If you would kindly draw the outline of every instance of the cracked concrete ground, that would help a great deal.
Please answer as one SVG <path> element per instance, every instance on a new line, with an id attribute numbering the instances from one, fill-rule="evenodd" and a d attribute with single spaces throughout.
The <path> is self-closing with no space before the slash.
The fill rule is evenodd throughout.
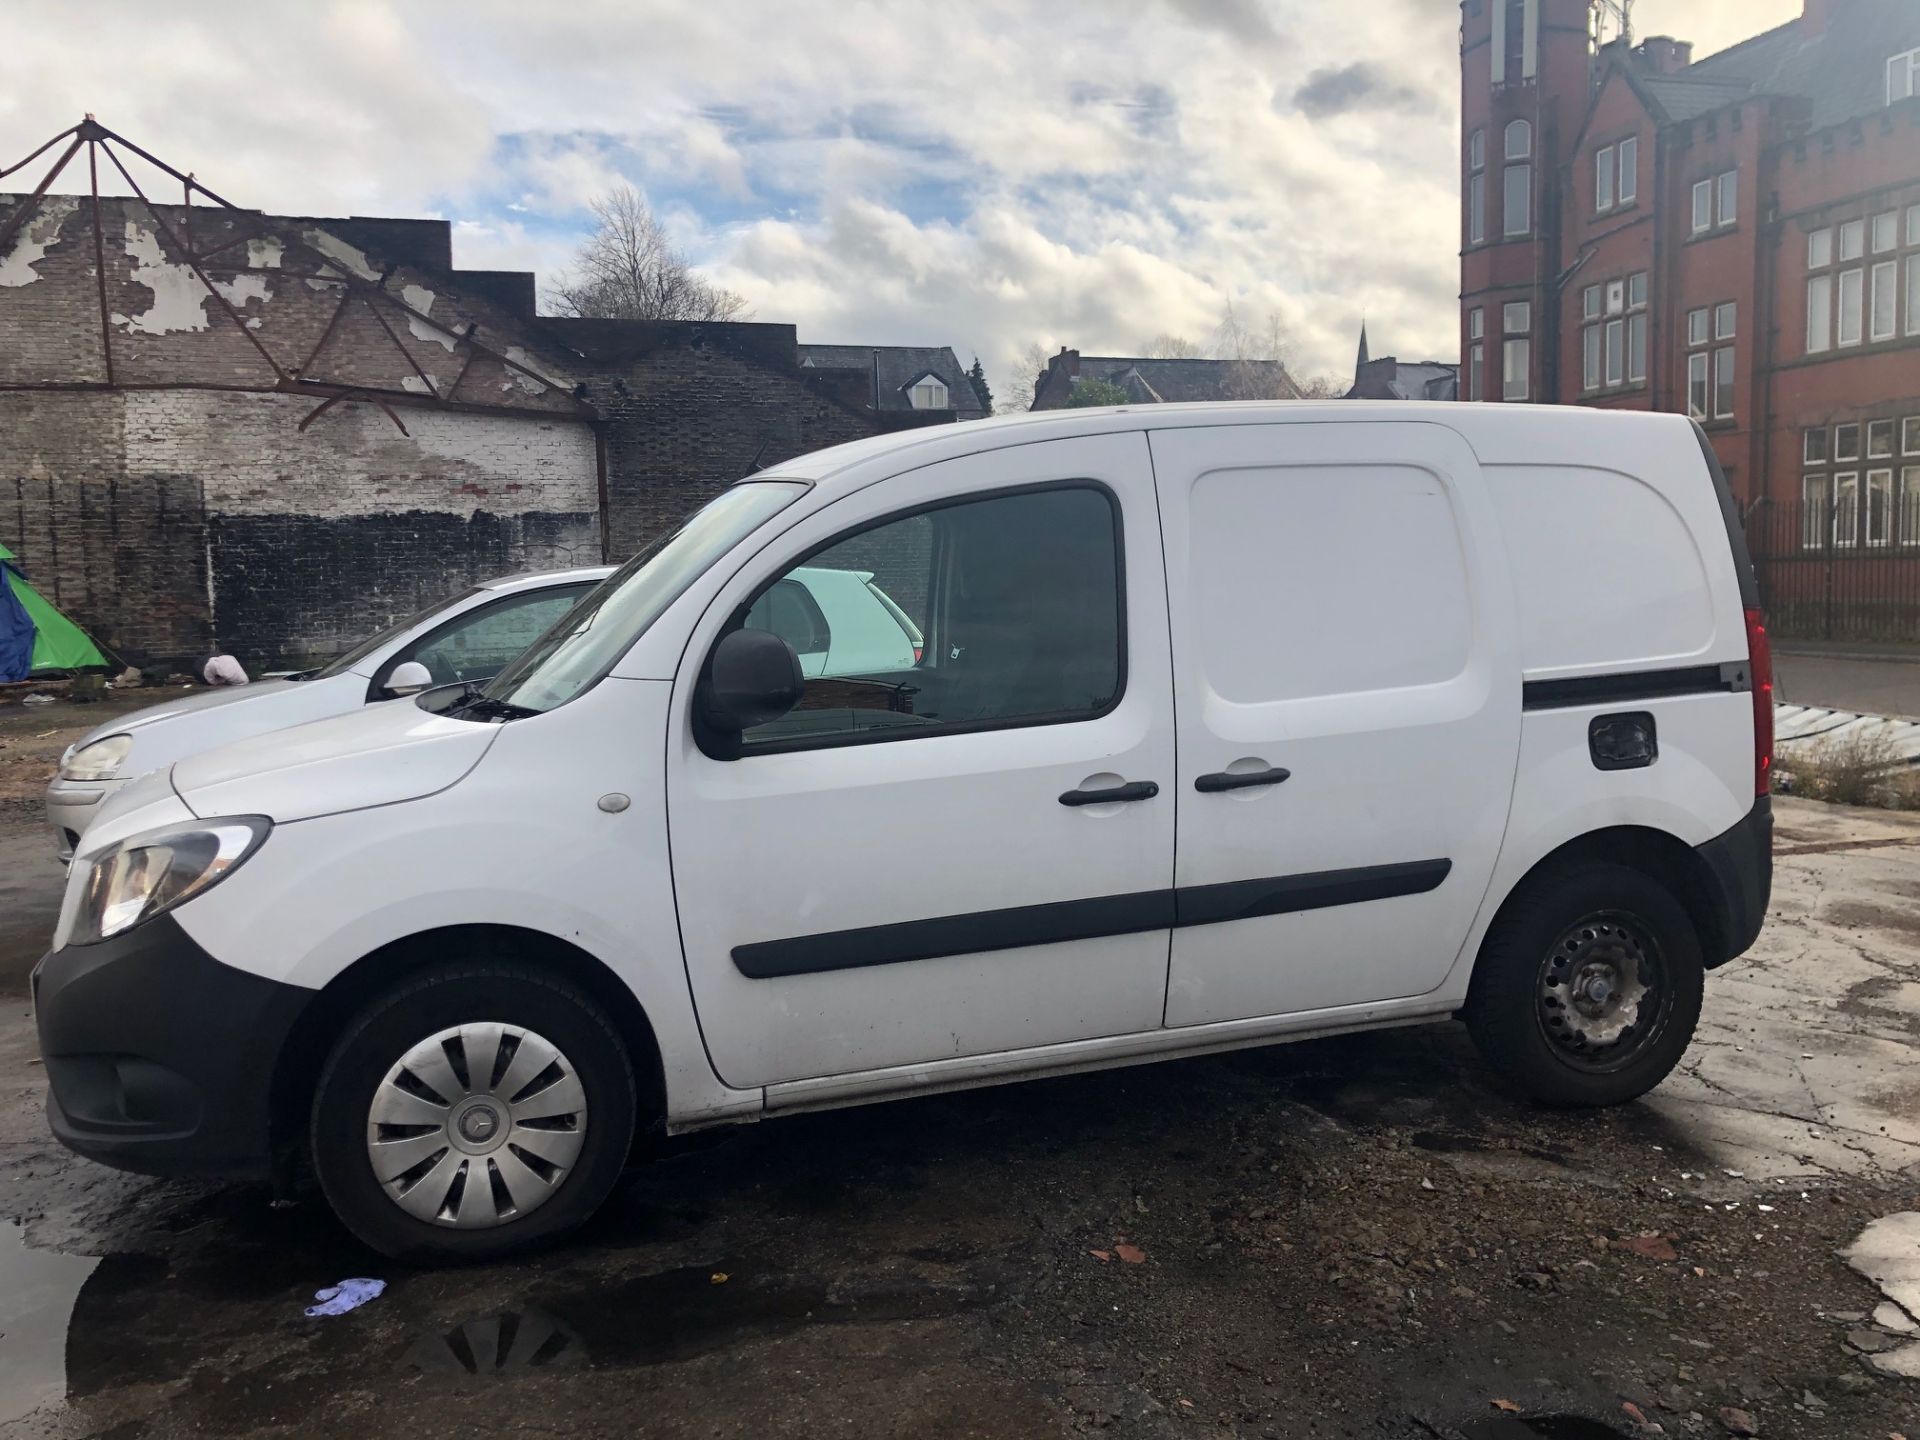
<path id="1" fill-rule="evenodd" d="M 1645 1101 L 1601 1114 L 1544 1113 L 1503 1094 L 1453 1026 L 1395 1031 L 792 1119 L 669 1143 L 576 1245 L 533 1261 L 434 1273 L 393 1268 L 343 1237 L 313 1195 L 278 1210 L 259 1189 L 125 1177 L 71 1158 L 48 1138 L 20 959 L 43 944 L 58 876 L 31 812 L 0 811 L 0 1432 L 23 1437 L 234 1435 L 1056 1436 L 1099 1429 L 1122 1435 L 1461 1437 L 1509 1403 L 1529 1415 L 1582 1416 L 1625 1435 L 1722 1435 L 1724 1407 L 1748 1412 L 1765 1436 L 1857 1440 L 1920 1432 L 1920 1384 L 1871 1369 L 1879 1290 L 1838 1258 L 1872 1220 L 1920 1205 L 1920 818 L 1782 801 L 1774 909 L 1756 952 L 1711 977 L 1702 1029 L 1681 1070 Z M 387 1279 L 387 1293 L 352 1315 L 319 1322 L 301 1314 L 316 1289 L 355 1274 Z"/>

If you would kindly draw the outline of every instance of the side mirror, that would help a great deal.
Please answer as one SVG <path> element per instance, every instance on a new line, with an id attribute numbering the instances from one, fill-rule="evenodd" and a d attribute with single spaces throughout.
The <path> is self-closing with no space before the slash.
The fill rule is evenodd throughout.
<path id="1" fill-rule="evenodd" d="M 713 651 L 699 689 L 697 704 L 702 721 L 720 734 L 737 736 L 746 729 L 778 719 L 798 703 L 805 685 L 799 658 L 789 643 L 772 632 L 742 628 L 724 636 Z"/>
<path id="2" fill-rule="evenodd" d="M 410 660 L 400 664 L 389 674 L 384 687 L 388 694 L 398 697 L 412 695 L 433 687 L 434 681 L 430 669 L 420 662 Z"/>

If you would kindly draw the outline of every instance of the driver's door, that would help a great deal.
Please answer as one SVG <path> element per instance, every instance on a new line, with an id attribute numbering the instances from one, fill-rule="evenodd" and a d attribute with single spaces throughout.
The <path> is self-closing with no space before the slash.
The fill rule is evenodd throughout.
<path id="1" fill-rule="evenodd" d="M 1132 434 L 1043 443 L 942 463 L 852 494 L 809 517 L 735 575 L 696 629 L 677 678 L 668 766 L 673 872 L 689 974 L 708 1053 L 727 1084 L 748 1087 L 990 1054 L 1160 1027 L 1167 967 L 1173 858 L 1173 714 L 1159 526 L 1144 436 Z M 794 711 L 727 746 L 703 749 L 689 710 L 705 657 L 728 629 L 748 623 L 781 634 L 801 653 L 806 692 Z M 1083 794 L 1126 787 L 1128 797 L 1078 804 Z"/>

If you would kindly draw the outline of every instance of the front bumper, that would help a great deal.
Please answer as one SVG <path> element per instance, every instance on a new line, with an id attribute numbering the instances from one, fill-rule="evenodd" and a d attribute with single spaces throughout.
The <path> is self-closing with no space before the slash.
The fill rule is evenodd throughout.
<path id="1" fill-rule="evenodd" d="M 48 785 L 45 802 L 46 817 L 53 830 L 59 857 L 63 862 L 70 862 L 79 838 L 98 813 L 105 798 L 125 784 L 125 779 L 86 781 L 57 778 Z"/>
<path id="2" fill-rule="evenodd" d="M 70 946 L 46 955 L 33 974 L 33 996 L 41 1049 L 49 1081 L 48 1118 L 55 1137 L 78 1154 L 114 1167 L 149 1174 L 267 1175 L 270 1167 L 271 1130 L 270 1097 L 275 1066 L 290 1031 L 314 992 L 253 975 L 218 962 L 187 935 L 172 915 L 163 915 L 124 934 L 91 946 Z"/>
<path id="3" fill-rule="evenodd" d="M 1707 895 L 1717 923 L 1719 946 L 1705 957 L 1710 969 L 1743 954 L 1755 941 L 1763 924 L 1770 898 L 1773 863 L 1772 845 L 1773 821 L 1770 795 L 1760 795 L 1747 816 L 1721 835 L 1695 848 L 1712 876 Z"/>

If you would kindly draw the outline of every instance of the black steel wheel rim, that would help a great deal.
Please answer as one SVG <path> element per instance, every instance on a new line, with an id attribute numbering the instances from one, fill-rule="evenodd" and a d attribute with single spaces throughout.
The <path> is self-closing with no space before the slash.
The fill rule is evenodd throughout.
<path id="1" fill-rule="evenodd" d="M 1571 1068 L 1593 1074 L 1614 1073 L 1636 1062 L 1667 1028 L 1675 999 L 1661 949 L 1649 924 L 1629 911 L 1605 910 L 1587 914 L 1566 927 L 1541 959 L 1534 996 L 1535 1021 L 1556 1058 Z"/>

